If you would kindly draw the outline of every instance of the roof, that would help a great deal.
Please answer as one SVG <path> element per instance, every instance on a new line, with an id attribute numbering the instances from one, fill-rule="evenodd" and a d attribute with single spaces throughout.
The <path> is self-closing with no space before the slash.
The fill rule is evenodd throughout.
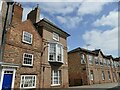
<path id="1" fill-rule="evenodd" d="M 68 33 L 64 31 L 60 28 L 47 19 L 46 18 L 42 18 L 44 19 L 40 20 L 41 23 L 42 21 L 47 23 L 57 29 L 61 31 L 67 35 L 67 37 L 71 35 L 69 34 Z M 38 21 L 38 23 L 39 23 L 39 22 Z"/>
<path id="2" fill-rule="evenodd" d="M 101 50 L 102 49 L 98 49 L 94 50 L 93 51 L 82 48 L 78 47 L 78 48 L 72 50 L 68 52 L 68 54 L 81 51 L 92 54 L 96 55 L 100 54 L 98 53 L 100 52 L 104 58 L 111 59 L 111 58 L 116 60 L 119 61 L 120 61 L 120 57 L 116 58 L 113 58 L 112 55 L 104 55 Z"/>
<path id="3" fill-rule="evenodd" d="M 86 49 L 78 47 L 78 48 L 75 49 L 68 52 L 68 53 L 72 53 L 81 51 L 92 54 L 97 55 L 96 53 Z"/>

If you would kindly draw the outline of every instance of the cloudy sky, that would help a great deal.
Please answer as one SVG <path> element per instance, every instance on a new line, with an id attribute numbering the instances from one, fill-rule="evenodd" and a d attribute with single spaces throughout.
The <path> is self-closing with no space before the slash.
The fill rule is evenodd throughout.
<path id="1" fill-rule="evenodd" d="M 23 17 L 23 21 L 26 20 L 26 16 L 29 11 L 39 4 L 40 8 L 40 19 L 45 18 L 46 18 L 51 21 L 56 25 L 71 35 L 72 36 L 68 37 L 68 46 L 69 50 L 76 49 L 74 48 L 80 47 L 87 48 L 91 50 L 97 49 L 101 49 L 103 52 L 103 53 L 108 55 L 111 54 L 115 57 L 116 56 L 118 56 L 118 2 L 112 2 L 112 0 L 111 0 L 108 2 L 103 2 L 106 0 L 100 0 L 96 2 L 95 0 L 89 1 L 91 0 L 79 0 L 79 2 L 70 2 L 70 0 L 65 1 L 67 2 L 62 2 L 62 0 L 58 0 L 61 2 L 47 2 L 49 1 L 43 2 L 22 2 L 22 3 L 24 10 Z M 87 44 L 89 44 L 91 45 L 87 47 Z"/>

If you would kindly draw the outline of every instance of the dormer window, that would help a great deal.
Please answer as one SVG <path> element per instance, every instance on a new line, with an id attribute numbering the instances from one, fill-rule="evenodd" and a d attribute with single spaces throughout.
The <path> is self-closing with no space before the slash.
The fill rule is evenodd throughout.
<path id="1" fill-rule="evenodd" d="M 32 34 L 28 32 L 24 31 L 23 32 L 23 40 L 22 41 L 29 44 L 32 44 Z"/>
<path id="2" fill-rule="evenodd" d="M 53 39 L 57 41 L 59 41 L 59 35 L 58 34 L 53 32 Z"/>
<path id="3" fill-rule="evenodd" d="M 85 64 L 86 63 L 85 56 L 84 54 L 81 54 L 81 64 Z"/>

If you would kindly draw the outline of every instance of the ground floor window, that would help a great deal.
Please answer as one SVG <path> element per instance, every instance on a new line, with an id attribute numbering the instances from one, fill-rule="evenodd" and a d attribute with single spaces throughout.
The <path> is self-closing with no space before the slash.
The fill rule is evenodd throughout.
<path id="1" fill-rule="evenodd" d="M 21 79 L 20 86 L 22 88 L 35 88 L 36 86 L 36 75 L 21 75 Z"/>
<path id="2" fill-rule="evenodd" d="M 61 77 L 61 70 L 52 70 L 51 75 L 51 84 L 54 85 L 60 85 Z"/>
<path id="3" fill-rule="evenodd" d="M 102 80 L 105 80 L 105 75 L 103 70 L 102 73 Z"/>
<path id="4" fill-rule="evenodd" d="M 93 80 L 94 79 L 93 70 L 90 70 L 90 80 Z"/>
<path id="5" fill-rule="evenodd" d="M 108 79 L 110 80 L 111 79 L 110 72 L 109 70 L 108 72 Z"/>

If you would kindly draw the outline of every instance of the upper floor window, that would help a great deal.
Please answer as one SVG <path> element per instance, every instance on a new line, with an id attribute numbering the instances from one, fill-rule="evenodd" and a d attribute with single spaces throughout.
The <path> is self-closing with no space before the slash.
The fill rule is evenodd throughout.
<path id="1" fill-rule="evenodd" d="M 24 53 L 23 56 L 23 65 L 30 66 L 34 65 L 33 64 L 33 55 L 32 54 Z"/>
<path id="2" fill-rule="evenodd" d="M 104 60 L 104 65 L 107 65 L 106 59 L 102 59 Z"/>
<path id="3" fill-rule="evenodd" d="M 63 62 L 63 46 L 61 44 L 55 43 L 49 43 L 49 51 L 48 52 L 49 56 L 48 54 L 49 58 L 48 61 L 59 62 Z"/>
<path id="4" fill-rule="evenodd" d="M 32 44 L 32 34 L 25 31 L 23 31 L 23 42 L 30 44 Z"/>
<path id="5" fill-rule="evenodd" d="M 99 64 L 98 57 L 95 57 L 94 60 L 95 60 L 95 64 L 98 65 Z"/>
<path id="6" fill-rule="evenodd" d="M 112 69 L 114 67 L 114 63 L 112 59 L 111 61 Z"/>
<path id="7" fill-rule="evenodd" d="M 88 55 L 89 64 L 93 64 L 93 59 L 91 55 Z"/>
<path id="8" fill-rule="evenodd" d="M 21 75 L 21 77 L 20 88 L 36 88 L 36 75 Z"/>
<path id="9" fill-rule="evenodd" d="M 53 39 L 57 41 L 59 41 L 59 35 L 58 34 L 53 32 Z"/>
<path id="10" fill-rule="evenodd" d="M 61 70 L 52 70 L 51 75 L 51 84 L 54 85 L 60 85 L 61 77 Z"/>
<path id="11" fill-rule="evenodd" d="M 85 64 L 86 63 L 85 56 L 84 54 L 81 54 L 81 64 Z"/>
<path id="12" fill-rule="evenodd" d="M 110 67 L 111 63 L 110 65 L 110 60 L 108 60 L 108 67 Z"/>
<path id="13" fill-rule="evenodd" d="M 103 61 L 101 57 L 100 60 L 100 65 L 103 65 Z"/>

